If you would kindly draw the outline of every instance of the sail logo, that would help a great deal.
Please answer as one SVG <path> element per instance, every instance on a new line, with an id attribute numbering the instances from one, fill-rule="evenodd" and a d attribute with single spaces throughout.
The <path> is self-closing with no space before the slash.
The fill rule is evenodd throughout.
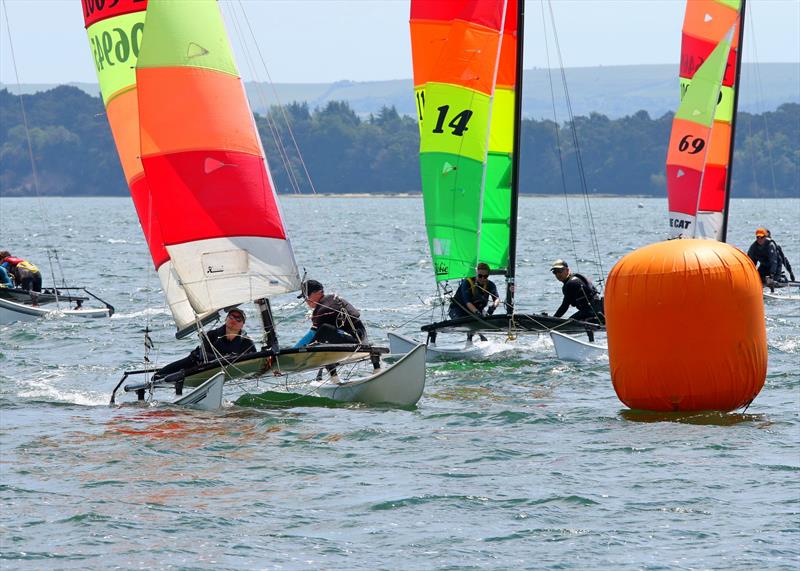
<path id="1" fill-rule="evenodd" d="M 208 265 L 207 268 L 206 273 L 208 274 L 212 274 L 223 273 L 226 271 L 225 270 L 224 266 L 220 265 Z"/>
<path id="2" fill-rule="evenodd" d="M 440 275 L 445 275 L 449 274 L 449 266 L 443 262 L 439 262 L 435 264 L 435 275 L 439 276 Z"/>
<path id="3" fill-rule="evenodd" d="M 692 222 L 693 221 L 682 219 L 674 218 L 670 218 L 669 224 L 671 228 L 683 229 L 688 229 Z"/>
<path id="4" fill-rule="evenodd" d="M 433 238 L 432 245 L 433 243 L 433 254 L 437 256 L 450 256 L 451 241 L 449 239 Z"/>

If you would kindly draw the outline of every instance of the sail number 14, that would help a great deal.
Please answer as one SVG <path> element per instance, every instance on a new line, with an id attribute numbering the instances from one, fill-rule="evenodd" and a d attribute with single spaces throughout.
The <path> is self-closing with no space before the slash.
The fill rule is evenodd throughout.
<path id="1" fill-rule="evenodd" d="M 452 129 L 452 134 L 458 136 L 463 136 L 464 132 L 468 130 L 468 124 L 474 111 L 466 109 L 454 115 L 446 125 Z M 444 125 L 450 110 L 449 104 L 438 107 L 439 115 L 432 133 L 444 133 Z"/>

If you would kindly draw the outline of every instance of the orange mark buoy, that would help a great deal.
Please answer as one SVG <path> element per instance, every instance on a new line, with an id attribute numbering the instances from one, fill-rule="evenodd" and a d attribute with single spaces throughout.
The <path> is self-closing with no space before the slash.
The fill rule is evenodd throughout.
<path id="1" fill-rule="evenodd" d="M 620 400 L 631 409 L 654 411 L 698 411 L 709 410 L 730 411 L 746 405 L 756 397 L 764 384 L 767 370 L 767 344 L 761 279 L 746 254 L 727 244 L 711 240 L 677 239 L 643 247 L 625 256 L 612 268 L 606 284 L 605 299 L 610 368 L 613 386 Z"/>

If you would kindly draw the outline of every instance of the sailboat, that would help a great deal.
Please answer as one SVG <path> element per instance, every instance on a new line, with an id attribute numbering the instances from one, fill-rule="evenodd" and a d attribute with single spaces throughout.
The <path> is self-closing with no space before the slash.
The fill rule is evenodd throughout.
<path id="1" fill-rule="evenodd" d="M 474 347 L 446 348 L 436 346 L 437 333 L 444 332 L 489 333 L 547 332 L 580 333 L 602 330 L 603 326 L 541 314 L 521 314 L 514 311 L 519 174 L 524 0 L 450 1 L 412 0 L 410 20 L 415 92 L 420 133 L 420 165 L 426 226 L 435 277 L 440 298 L 452 293 L 448 281 L 474 278 L 478 262 L 488 263 L 492 275 L 505 276 L 505 314 L 444 319 L 421 327 L 428 335 L 429 356 L 459 356 L 474 352 Z M 393 352 L 409 348 L 412 344 L 407 338 L 392 333 L 390 342 Z"/>
<path id="2" fill-rule="evenodd" d="M 83 286 L 68 285 L 61 270 L 60 284 L 40 291 L 30 291 L 15 283 L 13 288 L 0 285 L 0 325 L 8 325 L 13 323 L 33 321 L 42 318 L 60 318 L 64 317 L 95 318 L 110 317 L 114 312 L 114 307 Z M 39 199 L 39 208 L 44 227 L 42 234 L 46 236 L 53 236 L 40 195 L 37 172 L 26 111 L 15 60 L 12 56 L 13 65 L 17 83 L 22 123 L 27 140 L 33 187 L 36 195 Z M 48 248 L 47 253 L 52 271 L 54 258 L 59 269 L 61 269 L 57 250 Z M 9 46 L 13 56 L 14 48 L 10 29 L 7 29 Z M 92 300 L 100 303 L 101 307 L 83 306 Z M 19 260 L 12 262 L 12 256 L 4 260 L 0 255 L 0 263 L 8 261 L 16 265 Z M 8 17 L 5 13 L 5 22 L 9 23 Z M 59 278 L 53 275 L 54 283 Z"/>
<path id="3" fill-rule="evenodd" d="M 220 383 L 269 375 L 320 370 L 357 362 L 370 362 L 375 370 L 365 379 L 340 382 L 337 376 L 329 379 L 336 389 L 330 398 L 408 406 L 418 402 L 424 386 L 424 349 L 390 367 L 381 367 L 381 355 L 389 350 L 364 343 L 335 345 L 321 344 L 292 349 L 279 348 L 269 297 L 299 290 L 301 281 L 262 146 L 234 59 L 220 10 L 215 0 L 184 2 L 150 0 L 146 2 L 84 3 L 84 16 L 107 113 L 129 187 L 179 338 L 195 331 L 202 336 L 202 325 L 217 318 L 220 311 L 246 303 L 254 302 L 263 325 L 264 344 L 261 350 L 233 361 L 210 359 L 175 380 L 147 378 L 154 368 L 126 371 L 110 396 L 113 404 L 118 390 L 135 393 L 140 401 L 157 389 L 166 388 L 180 397 L 176 402 L 213 410 L 221 405 Z M 208 395 L 197 399 L 181 395 L 186 387 Z M 130 375 L 145 375 L 145 381 L 123 384 Z M 356 382 L 362 390 L 344 390 Z"/>

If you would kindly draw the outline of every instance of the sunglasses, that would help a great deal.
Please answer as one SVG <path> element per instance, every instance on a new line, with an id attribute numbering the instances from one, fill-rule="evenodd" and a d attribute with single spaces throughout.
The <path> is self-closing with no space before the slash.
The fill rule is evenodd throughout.
<path id="1" fill-rule="evenodd" d="M 481 278 L 488 278 L 489 276 L 489 274 L 480 274 L 480 273 L 476 275 L 478 276 L 476 277 Z"/>
<path id="2" fill-rule="evenodd" d="M 231 318 L 234 320 L 238 322 L 244 322 L 244 318 L 240 315 L 234 314 L 228 314 L 227 318 Z"/>

